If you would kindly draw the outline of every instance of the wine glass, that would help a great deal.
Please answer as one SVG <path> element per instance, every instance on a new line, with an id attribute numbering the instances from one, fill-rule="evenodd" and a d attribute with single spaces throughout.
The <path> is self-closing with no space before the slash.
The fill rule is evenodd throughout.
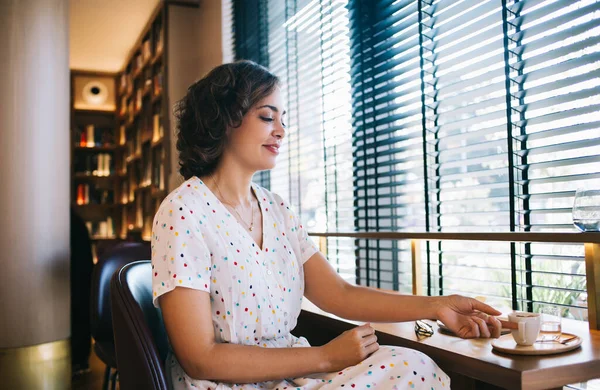
<path id="1" fill-rule="evenodd" d="M 584 232 L 588 231 L 600 231 L 600 190 L 588 190 L 578 189 L 576 192 L 572 213 L 573 223 L 579 230 Z"/>

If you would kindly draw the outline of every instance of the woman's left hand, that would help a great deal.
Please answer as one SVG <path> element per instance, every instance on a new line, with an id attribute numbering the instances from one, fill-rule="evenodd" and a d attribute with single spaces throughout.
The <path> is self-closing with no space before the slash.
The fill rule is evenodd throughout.
<path id="1" fill-rule="evenodd" d="M 459 295 L 450 295 L 442 298 L 440 307 L 436 311 L 437 317 L 440 321 L 457 335 L 462 338 L 477 338 L 481 337 L 488 338 L 490 337 L 499 338 L 502 326 L 499 320 L 495 316 L 500 315 L 500 312 L 485 304 L 477 300 Z"/>

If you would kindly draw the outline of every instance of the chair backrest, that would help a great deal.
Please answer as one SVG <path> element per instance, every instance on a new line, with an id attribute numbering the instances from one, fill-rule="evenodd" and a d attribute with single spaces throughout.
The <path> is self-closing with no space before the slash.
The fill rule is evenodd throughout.
<path id="1" fill-rule="evenodd" d="M 117 245 L 100 258 L 93 271 L 91 287 L 91 311 L 90 316 L 92 336 L 96 342 L 114 344 L 112 325 L 112 321 L 110 301 L 110 286 L 111 278 L 115 272 L 126 264 L 139 260 L 146 260 L 151 258 L 151 248 L 149 243 L 136 243 L 126 242 Z M 113 350 L 113 348 L 107 348 L 106 351 Z M 110 358 L 114 361 L 114 356 Z"/>
<path id="2" fill-rule="evenodd" d="M 164 365 L 168 348 L 168 340 L 160 310 L 154 307 L 152 301 L 152 270 L 150 261 L 138 261 L 126 265 L 113 275 L 111 286 L 111 300 L 113 316 L 113 323 L 120 388 L 126 390 L 132 389 L 167 390 Z"/>

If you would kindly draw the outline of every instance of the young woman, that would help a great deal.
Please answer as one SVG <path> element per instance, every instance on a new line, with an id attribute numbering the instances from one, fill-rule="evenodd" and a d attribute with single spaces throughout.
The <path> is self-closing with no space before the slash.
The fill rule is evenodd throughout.
<path id="1" fill-rule="evenodd" d="M 402 389 L 406 388 L 449 389 L 450 380 L 431 359 L 419 352 L 404 348 L 379 346 L 373 328 L 368 324 L 356 327 L 321 347 L 310 347 L 306 339 L 292 335 L 304 296 L 322 309 L 342 317 L 358 321 L 397 322 L 424 318 L 439 319 L 463 338 L 499 337 L 501 324 L 494 316 L 500 312 L 473 299 L 459 296 L 437 297 L 407 296 L 351 285 L 340 278 L 308 236 L 301 223 L 283 198 L 251 182 L 255 172 L 273 168 L 286 133 L 285 108 L 277 77 L 255 63 L 243 61 L 217 67 L 204 78 L 193 84 L 177 107 L 180 172 L 186 180 L 163 201 L 154 219 L 152 246 L 154 304 L 161 308 L 172 351 L 167 360 L 167 371 L 174 389 L 219 389 L 242 388 L 282 389 L 353 388 Z"/>

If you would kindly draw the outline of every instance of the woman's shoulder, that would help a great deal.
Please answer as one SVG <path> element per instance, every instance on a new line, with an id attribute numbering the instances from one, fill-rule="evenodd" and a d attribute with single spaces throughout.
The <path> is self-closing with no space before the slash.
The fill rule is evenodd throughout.
<path id="1" fill-rule="evenodd" d="M 166 208 L 179 207 L 185 207 L 191 210 L 198 208 L 202 204 L 199 199 L 204 183 L 198 178 L 194 176 L 184 182 L 168 194 L 160 204 L 158 211 L 160 211 Z"/>
<path id="2" fill-rule="evenodd" d="M 280 195 L 265 188 L 253 182 L 252 184 L 254 187 L 259 201 L 268 205 L 278 206 L 279 208 L 283 207 L 287 207 L 287 202 Z"/>
<path id="3" fill-rule="evenodd" d="M 280 195 L 265 188 L 255 183 L 252 183 L 255 187 L 257 195 L 261 203 L 267 212 L 271 207 L 275 213 L 279 214 L 282 219 L 287 222 L 290 218 L 294 218 L 294 213 L 290 206 L 289 202 Z"/>

